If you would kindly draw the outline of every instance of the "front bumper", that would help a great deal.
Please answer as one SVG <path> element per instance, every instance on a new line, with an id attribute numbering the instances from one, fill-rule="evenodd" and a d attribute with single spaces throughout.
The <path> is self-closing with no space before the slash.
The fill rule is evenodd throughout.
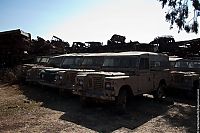
<path id="1" fill-rule="evenodd" d="M 54 83 L 49 83 L 44 80 L 40 80 L 39 83 L 40 84 L 44 86 L 50 87 L 53 88 L 58 88 L 58 85 Z"/>
<path id="2" fill-rule="evenodd" d="M 114 101 L 115 101 L 116 97 L 115 99 L 115 95 L 114 91 L 110 90 L 102 90 L 86 89 L 82 89 L 82 87 L 78 86 L 74 87 L 73 86 L 74 90 L 73 88 L 73 94 L 86 97 L 91 98 L 98 100 Z"/>
<path id="3" fill-rule="evenodd" d="M 26 82 L 34 82 L 38 83 L 40 79 L 39 77 L 34 77 L 36 78 L 32 77 L 34 78 L 26 77 Z"/>

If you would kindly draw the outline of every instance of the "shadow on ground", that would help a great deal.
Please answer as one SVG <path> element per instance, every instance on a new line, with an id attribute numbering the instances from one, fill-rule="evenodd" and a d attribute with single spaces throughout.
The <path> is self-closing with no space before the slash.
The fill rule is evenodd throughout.
<path id="1" fill-rule="evenodd" d="M 42 88 L 41 86 L 29 87 L 23 85 L 20 87 L 24 94 L 29 100 L 33 100 L 37 102 L 42 102 L 44 107 L 59 111 L 66 112 L 60 118 L 61 120 L 68 121 L 78 124 L 98 132 L 111 132 L 122 127 L 127 128 L 132 130 L 142 125 L 152 119 L 158 116 L 161 116 L 168 121 L 171 125 L 179 127 L 180 126 L 185 126 L 189 131 L 193 131 L 195 125 L 186 122 L 191 121 L 195 123 L 195 118 L 194 109 L 189 110 L 185 111 L 185 108 L 181 106 L 176 106 L 158 102 L 151 98 L 147 97 L 136 97 L 132 99 L 128 106 L 127 112 L 123 115 L 118 113 L 115 109 L 113 104 L 94 104 L 94 103 L 90 106 L 86 108 L 81 107 L 78 97 L 71 95 L 67 95 L 64 97 L 59 96 L 58 91 L 54 89 L 48 88 Z M 170 110 L 174 108 L 182 114 L 176 115 L 172 115 L 168 114 L 169 109 Z M 184 115 L 184 118 L 179 116 Z"/>

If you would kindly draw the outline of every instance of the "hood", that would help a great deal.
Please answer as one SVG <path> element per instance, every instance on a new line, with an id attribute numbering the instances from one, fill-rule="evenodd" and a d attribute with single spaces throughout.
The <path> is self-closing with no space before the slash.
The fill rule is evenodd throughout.
<path id="1" fill-rule="evenodd" d="M 106 72 L 100 71 L 102 72 L 86 72 L 80 73 L 80 75 L 84 75 L 87 76 L 85 75 L 89 76 L 92 75 L 90 76 L 94 75 L 98 75 L 111 76 L 124 76 L 127 74 L 120 72 Z"/>
<path id="2" fill-rule="evenodd" d="M 56 68 L 48 68 L 46 69 L 45 70 L 45 71 L 56 72 L 61 71 L 65 71 L 69 69 Z"/>
<path id="3" fill-rule="evenodd" d="M 71 72 L 94 72 L 95 70 L 81 69 L 70 69 L 56 68 L 52 68 L 48 69 L 45 69 L 45 71 L 52 72 L 66 72 L 70 71 Z"/>
<path id="4" fill-rule="evenodd" d="M 50 67 L 41 65 L 37 65 L 31 68 L 39 69 L 43 69 L 44 68 L 45 69 L 52 68 L 54 67 Z"/>
<path id="5" fill-rule="evenodd" d="M 171 74 L 180 74 L 186 76 L 188 76 L 199 75 L 199 74 L 195 72 L 191 72 L 177 71 L 171 71 Z"/>
<path id="6" fill-rule="evenodd" d="M 28 67 L 32 67 L 38 65 L 36 64 L 23 64 L 23 66 Z"/>

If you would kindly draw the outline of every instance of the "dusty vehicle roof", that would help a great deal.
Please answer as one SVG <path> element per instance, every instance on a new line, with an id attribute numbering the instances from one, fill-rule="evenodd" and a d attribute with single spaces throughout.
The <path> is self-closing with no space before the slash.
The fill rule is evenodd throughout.
<path id="1" fill-rule="evenodd" d="M 183 58 L 176 57 L 172 56 L 173 57 L 169 57 L 169 61 L 174 61 L 183 60 Z"/>
<path id="2" fill-rule="evenodd" d="M 174 57 L 169 57 L 169 61 L 180 61 L 193 62 L 200 62 L 200 60 L 196 59 L 188 58 L 180 58 L 176 57 L 178 58 Z"/>
<path id="3" fill-rule="evenodd" d="M 148 54 L 151 55 L 156 55 L 167 56 L 167 55 L 159 53 L 150 52 L 140 51 L 129 51 L 127 52 L 120 52 L 120 54 L 129 55 L 139 55 L 137 56 L 142 55 Z"/>
<path id="4" fill-rule="evenodd" d="M 147 52 L 139 51 L 130 51 L 126 52 L 117 52 L 101 53 L 75 53 L 65 54 L 51 57 L 54 58 L 68 56 L 87 56 L 85 57 L 90 56 L 133 56 L 148 55 L 155 55 L 166 56 L 166 57 L 168 56 L 160 53 Z"/>
<path id="5" fill-rule="evenodd" d="M 65 54 L 54 56 L 52 57 L 55 58 L 59 57 L 72 56 L 84 56 L 90 53 L 68 53 L 70 54 Z"/>
<path id="6" fill-rule="evenodd" d="M 159 55 L 168 57 L 169 56 L 159 53 L 148 52 L 136 51 L 130 51 L 126 52 L 116 52 L 102 53 L 93 53 L 85 55 L 86 56 L 133 56 L 148 55 Z"/>

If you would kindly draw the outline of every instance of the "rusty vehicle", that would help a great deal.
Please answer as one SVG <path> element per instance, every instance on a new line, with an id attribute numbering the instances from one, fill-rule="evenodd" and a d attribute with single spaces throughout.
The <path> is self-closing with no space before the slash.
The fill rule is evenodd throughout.
<path id="1" fill-rule="evenodd" d="M 170 58 L 170 62 L 174 62 L 171 68 L 171 73 L 170 71 L 171 76 L 171 80 L 170 85 L 171 88 L 178 89 L 184 92 L 185 90 L 188 95 L 192 95 L 196 93 L 196 89 L 200 88 L 199 87 L 200 75 L 200 61 L 199 59 L 191 58 L 183 59 L 185 58 Z"/>
<path id="2" fill-rule="evenodd" d="M 103 62 L 103 54 L 106 54 L 104 53 L 93 54 L 89 54 L 85 53 L 87 54 L 74 54 L 70 57 L 66 57 L 63 62 L 62 64 L 62 68 L 58 69 L 45 69 L 43 73 L 41 74 L 48 75 L 50 74 L 47 73 L 51 73 L 51 79 L 50 76 L 49 75 L 47 79 L 44 75 L 41 84 L 51 87 L 58 88 L 61 95 L 64 91 L 72 92 L 72 87 L 75 82 L 75 78 L 77 74 L 77 73 L 86 72 L 90 72 L 100 70 L 101 67 Z M 70 67 L 65 67 L 68 66 Z"/>
<path id="3" fill-rule="evenodd" d="M 27 33 L 19 29 L 15 30 L 12 30 L 8 31 L 0 32 L 0 68 L 10 68 L 23 63 L 27 63 L 25 62 L 22 61 L 25 60 L 28 54 L 29 49 L 31 44 L 31 34 L 29 33 Z"/>
<path id="4" fill-rule="evenodd" d="M 60 66 L 55 68 L 47 68 L 42 70 L 40 74 L 40 84 L 45 86 L 54 87 L 52 88 L 57 88 L 57 86 L 55 82 L 56 82 L 57 78 L 57 73 L 60 71 L 65 71 L 69 69 L 74 69 L 79 68 L 83 60 L 83 56 L 87 54 L 81 54 L 73 53 L 71 54 L 67 54 L 64 56 L 63 57 L 62 62 L 60 62 Z M 60 75 L 59 78 L 60 79 L 61 79 Z"/>
<path id="5" fill-rule="evenodd" d="M 37 57 L 36 57 L 32 63 L 19 65 L 16 66 L 17 72 L 16 77 L 17 75 L 18 80 L 23 81 L 27 80 L 26 79 L 27 73 L 32 67 L 39 66 L 43 65 L 44 66 L 48 64 L 48 59 L 49 61 L 50 56 L 39 56 Z"/>
<path id="6" fill-rule="evenodd" d="M 108 55 L 104 57 L 104 61 L 102 67 L 101 72 L 97 72 L 83 73 L 78 74 L 75 81 L 74 90 L 74 94 L 80 95 L 81 102 L 83 105 L 87 103 L 88 99 L 91 99 L 103 101 L 115 101 L 117 106 L 124 110 L 126 107 L 127 100 L 129 96 L 133 96 L 140 95 L 146 93 L 153 93 L 154 97 L 159 99 L 163 98 L 164 94 L 164 90 L 167 86 L 169 81 L 169 59 L 167 55 L 149 52 L 141 52 L 134 51 L 130 52 L 125 52 L 108 54 Z"/>
<path id="7" fill-rule="evenodd" d="M 34 66 L 30 69 L 27 71 L 26 80 L 27 82 L 32 83 L 38 83 L 40 79 L 40 72 L 44 69 L 58 67 L 60 67 L 60 65 L 62 62 L 63 58 L 66 54 L 57 56 L 49 57 L 41 57 L 41 59 L 38 59 L 40 63 L 39 64 Z"/>
<path id="8" fill-rule="evenodd" d="M 55 78 L 55 83 L 57 88 L 59 88 L 59 91 L 61 95 L 64 91 L 72 92 L 73 86 L 75 83 L 75 78 L 77 74 L 91 72 L 100 71 L 101 68 L 103 63 L 104 55 L 106 55 L 109 53 L 93 53 L 95 54 L 90 54 L 84 55 L 83 60 L 83 61 L 80 66 L 75 69 L 68 69 L 61 71 L 58 72 Z"/>

